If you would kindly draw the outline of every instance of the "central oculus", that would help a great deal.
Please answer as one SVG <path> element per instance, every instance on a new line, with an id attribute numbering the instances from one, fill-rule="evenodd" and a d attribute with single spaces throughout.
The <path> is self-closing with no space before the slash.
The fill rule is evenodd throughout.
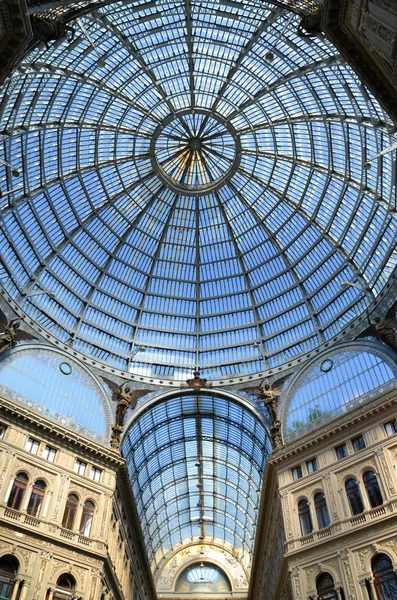
<path id="1" fill-rule="evenodd" d="M 239 165 L 241 156 L 241 146 L 239 138 L 233 126 L 220 116 L 209 111 L 196 109 L 181 111 L 168 116 L 156 129 L 153 135 L 150 148 L 152 165 L 154 170 L 163 182 L 176 193 L 195 196 L 208 193 L 216 190 L 232 177 Z"/>

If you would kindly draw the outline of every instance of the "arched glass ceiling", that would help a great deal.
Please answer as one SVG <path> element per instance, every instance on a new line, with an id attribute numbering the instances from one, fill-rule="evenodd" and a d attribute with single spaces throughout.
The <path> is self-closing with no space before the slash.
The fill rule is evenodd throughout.
<path id="1" fill-rule="evenodd" d="M 270 439 L 259 417 L 235 400 L 212 394 L 187 394 L 165 399 L 146 410 L 133 421 L 122 443 L 122 454 L 126 459 L 149 558 L 154 570 L 161 560 L 176 546 L 193 541 L 215 542 L 236 548 L 236 555 L 246 567 L 250 567 L 260 495 L 261 483 L 266 459 L 271 453 Z"/>
<path id="2" fill-rule="evenodd" d="M 393 362 L 390 358 L 388 365 L 386 357 L 377 352 L 373 353 L 365 351 L 361 348 L 338 353 L 330 356 L 312 368 L 306 375 L 301 377 L 294 385 L 295 393 L 287 401 L 284 409 L 287 413 L 283 420 L 284 424 L 283 439 L 287 443 L 308 432 L 318 428 L 342 414 L 355 409 L 359 406 L 374 399 L 396 387 L 396 375 L 392 368 Z"/>
<path id="3" fill-rule="evenodd" d="M 75 39 L 45 51 L 33 51 L 3 89 L 1 108 L 1 157 L 24 172 L 19 179 L 1 164 L 1 279 L 12 297 L 24 305 L 25 312 L 65 343 L 114 367 L 145 375 L 187 379 L 196 364 L 208 379 L 263 371 L 262 351 L 267 368 L 278 366 L 332 338 L 380 292 L 395 264 L 396 224 L 386 207 L 392 202 L 393 166 L 391 153 L 374 162 L 371 170 L 363 170 L 364 161 L 392 143 L 388 117 L 328 42 L 296 36 L 299 18 L 258 0 L 161 1 L 112 4 L 81 19 L 96 47 L 96 51 L 78 27 Z M 52 290 L 56 297 L 27 295 L 38 289 Z M 129 365 L 136 346 L 147 347 Z M 354 281 L 356 286 L 341 288 L 342 281 Z"/>

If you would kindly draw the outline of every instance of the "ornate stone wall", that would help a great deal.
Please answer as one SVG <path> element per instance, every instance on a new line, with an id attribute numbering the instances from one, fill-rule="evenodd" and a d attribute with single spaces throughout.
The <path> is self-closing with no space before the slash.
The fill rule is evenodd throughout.
<path id="1" fill-rule="evenodd" d="M 129 508 L 123 506 L 123 498 L 117 490 L 118 473 L 124 464 L 118 453 L 111 449 L 60 430 L 57 425 L 14 404 L 9 398 L 0 397 L 0 424 L 6 428 L 0 442 L 0 555 L 13 554 L 20 565 L 18 572 L 19 585 L 26 586 L 26 600 L 44 600 L 50 598 L 60 574 L 70 573 L 76 581 L 75 595 L 82 600 L 101 600 L 103 593 L 108 600 L 154 600 L 155 594 L 151 573 L 141 551 L 139 526 L 129 516 Z M 16 473 L 24 473 L 28 478 L 27 488 L 18 511 L 6 505 Z M 33 485 L 37 479 L 46 483 L 46 492 L 38 515 L 28 515 L 27 508 Z M 65 528 L 62 523 L 67 499 L 71 493 L 78 497 L 78 507 L 72 528 Z M 87 500 L 93 503 L 95 508 L 91 530 L 82 534 L 79 530 L 84 505 Z M 55 459 L 51 463 L 46 457 L 47 446 L 55 450 Z M 76 460 L 85 464 L 84 470 L 80 474 L 75 471 Z M 29 438 L 39 443 L 34 452 L 29 451 Z M 93 468 L 101 470 L 97 480 L 92 479 Z"/>
<path id="2" fill-rule="evenodd" d="M 208 544 L 193 544 L 174 553 L 159 571 L 156 577 L 156 588 L 158 592 L 167 596 L 174 591 L 175 585 L 178 578 L 185 568 L 191 565 L 205 561 L 212 563 L 220 567 L 227 575 L 231 584 L 233 592 L 239 592 L 246 595 L 248 591 L 248 580 L 246 572 L 236 556 L 222 548 Z"/>
<path id="3" fill-rule="evenodd" d="M 388 435 L 384 424 L 396 419 L 397 394 L 395 391 L 373 402 L 337 419 L 331 424 L 304 436 L 297 442 L 286 447 L 275 455 L 268 464 L 265 485 L 275 490 L 274 494 L 268 493 L 261 501 L 267 500 L 266 511 L 273 515 L 269 522 L 274 521 L 279 506 L 285 533 L 284 559 L 277 564 L 277 545 L 271 535 L 268 517 L 260 519 L 255 550 L 261 550 L 261 555 L 256 557 L 250 591 L 250 599 L 286 598 L 285 580 L 289 580 L 294 600 L 306 600 L 317 597 L 316 580 L 320 573 L 328 572 L 332 575 L 339 600 L 343 589 L 345 600 L 369 600 L 368 588 L 373 585 L 371 561 L 376 553 L 383 552 L 389 555 L 393 564 L 397 566 L 397 434 Z M 349 477 L 358 481 L 364 509 L 360 514 L 352 515 L 344 484 Z M 368 470 L 373 471 L 377 478 L 383 501 L 379 506 L 372 507 L 363 482 L 363 475 Z M 325 496 L 330 522 L 327 527 L 319 528 L 313 497 L 321 491 Z M 308 500 L 313 529 L 308 535 L 302 535 L 297 503 L 302 499 Z M 271 558 L 278 577 L 270 577 L 266 547 L 271 546 Z M 360 435 L 364 436 L 365 448 L 355 451 L 352 440 Z M 347 455 L 339 461 L 334 448 L 346 443 Z M 317 459 L 317 470 L 309 472 L 306 462 Z M 294 481 L 293 470 L 296 466 L 301 466 L 302 476 Z M 260 545 L 260 539 L 270 540 L 265 544 Z M 283 560 L 286 565 L 286 575 L 283 574 Z"/>

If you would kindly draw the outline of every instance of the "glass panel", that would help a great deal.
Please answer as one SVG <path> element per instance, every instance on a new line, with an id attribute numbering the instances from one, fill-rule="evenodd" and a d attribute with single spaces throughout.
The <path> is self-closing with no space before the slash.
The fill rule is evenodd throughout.
<path id="1" fill-rule="evenodd" d="M 66 375 L 62 372 L 62 367 L 66 364 L 62 356 L 46 350 L 38 350 L 26 352 L 22 350 L 4 359 L 0 366 L 0 393 L 62 424 L 84 435 L 92 437 L 101 442 L 105 440 L 105 431 L 106 425 L 104 411 L 99 394 L 98 387 L 90 377 L 74 363 L 70 366 L 71 372 Z M 30 452 L 37 453 L 39 442 L 29 438 L 27 448 Z"/>
<path id="2" fill-rule="evenodd" d="M 330 368 L 322 366 L 325 361 L 315 367 L 300 381 L 298 389 L 293 396 L 288 409 L 288 419 L 285 439 L 289 441 L 362 404 L 367 402 L 395 386 L 395 377 L 391 367 L 379 357 L 367 352 L 352 351 L 338 354 L 329 359 Z"/>

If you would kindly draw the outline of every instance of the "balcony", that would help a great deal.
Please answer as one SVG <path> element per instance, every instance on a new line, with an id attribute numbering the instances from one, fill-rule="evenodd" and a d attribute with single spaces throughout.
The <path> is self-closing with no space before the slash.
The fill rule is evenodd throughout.
<path id="1" fill-rule="evenodd" d="M 286 542 L 286 551 L 290 552 L 317 542 L 321 542 L 330 536 L 347 532 L 353 529 L 381 519 L 386 518 L 395 510 L 391 501 L 382 505 L 365 511 L 357 515 L 348 517 L 331 523 L 328 527 L 314 531 L 308 535 Z"/>
<path id="2" fill-rule="evenodd" d="M 86 548 L 90 548 L 103 554 L 106 550 L 106 544 L 102 541 L 82 535 L 78 532 L 73 531 L 66 529 L 55 523 L 28 515 L 24 512 L 17 511 L 4 505 L 0 507 L 0 520 L 4 517 L 4 521 L 11 521 L 14 523 L 18 522 L 21 526 L 31 530 L 38 530 L 46 536 L 69 541 L 74 545 L 80 546 Z"/>

